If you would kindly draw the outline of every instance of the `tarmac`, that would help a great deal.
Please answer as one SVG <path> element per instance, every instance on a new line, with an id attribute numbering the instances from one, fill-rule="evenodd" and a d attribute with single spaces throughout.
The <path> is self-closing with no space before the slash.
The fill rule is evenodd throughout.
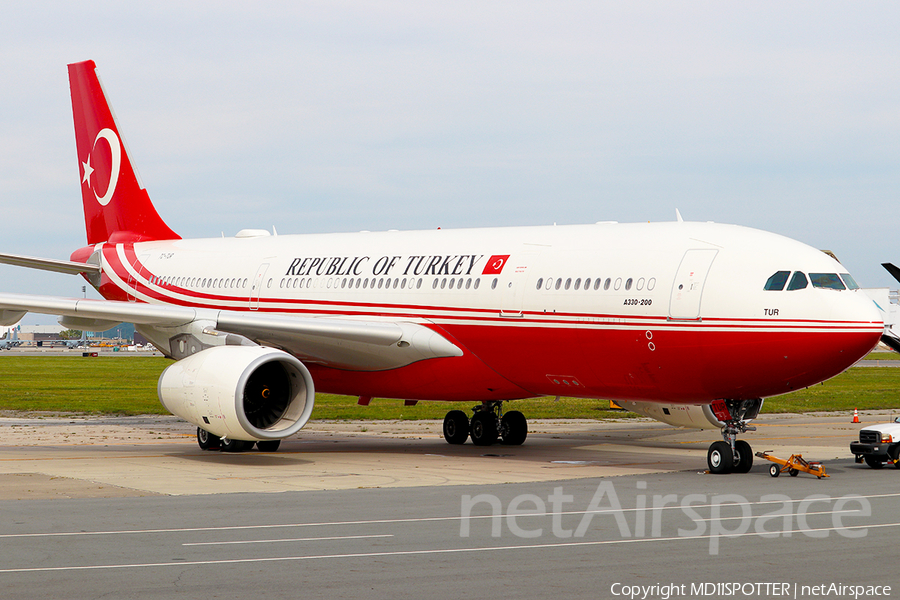
<path id="1" fill-rule="evenodd" d="M 721 438 L 718 431 L 679 430 L 645 419 L 534 421 L 524 446 L 446 445 L 436 421 L 312 422 L 275 453 L 200 451 L 193 427 L 173 417 L 88 418 L 59 415 L 3 415 L 0 421 L 0 584 L 4 600 L 43 598 L 216 598 L 220 597 L 465 598 L 724 598 L 890 597 L 898 579 L 889 558 L 900 522 L 896 516 L 898 468 L 873 469 L 854 463 L 848 447 L 861 427 L 891 419 L 888 411 L 863 412 L 855 425 L 851 415 L 763 415 L 746 438 L 754 447 L 784 458 L 796 453 L 824 463 L 830 477 L 769 477 L 767 461 L 758 458 L 748 474 L 710 475 L 705 473 L 707 445 Z M 851 593 L 828 593 L 822 586 L 854 586 Z"/>
<path id="2" fill-rule="evenodd" d="M 440 421 L 313 421 L 296 436 L 283 442 L 277 453 L 248 452 L 232 454 L 198 449 L 194 427 L 173 416 L 157 416 L 96 418 L 59 415 L 7 415 L 0 417 L 0 500 L 19 499 L 215 494 L 519 483 L 648 474 L 690 470 L 705 472 L 708 444 L 722 438 L 717 430 L 680 430 L 648 419 L 531 421 L 528 440 L 521 446 L 452 446 L 442 441 Z M 863 425 L 893 419 L 889 411 L 868 411 L 860 414 L 861 424 L 852 424 L 852 415 L 763 415 L 754 423 L 759 429 L 742 437 L 757 451 L 764 450 L 784 458 L 800 452 L 807 460 L 825 461 L 849 458 L 849 444 Z"/>

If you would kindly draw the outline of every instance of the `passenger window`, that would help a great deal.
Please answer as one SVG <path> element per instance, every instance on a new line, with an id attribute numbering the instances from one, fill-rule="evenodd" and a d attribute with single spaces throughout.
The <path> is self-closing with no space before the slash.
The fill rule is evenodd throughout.
<path id="1" fill-rule="evenodd" d="M 783 290 L 788 278 L 790 274 L 790 271 L 779 271 L 769 277 L 765 285 L 764 290 L 771 291 L 779 291 Z M 805 287 L 805 283 L 804 285 L 801 287 Z"/>
<path id="2" fill-rule="evenodd" d="M 852 290 L 860 289 L 858 285 L 849 273 L 843 273 L 839 275 L 843 281 L 846 285 L 847 289 Z"/>
<path id="3" fill-rule="evenodd" d="M 846 288 L 836 273 L 810 273 L 810 277 L 813 287 L 827 289 L 843 290 Z"/>
<path id="4" fill-rule="evenodd" d="M 539 278 L 537 281 L 536 285 L 536 289 L 539 290 L 541 289 L 543 282 L 543 278 Z"/>
<path id="5" fill-rule="evenodd" d="M 788 286 L 788 291 L 803 289 L 807 287 L 808 283 L 807 279 L 804 273 L 798 271 L 794 273 Z"/>

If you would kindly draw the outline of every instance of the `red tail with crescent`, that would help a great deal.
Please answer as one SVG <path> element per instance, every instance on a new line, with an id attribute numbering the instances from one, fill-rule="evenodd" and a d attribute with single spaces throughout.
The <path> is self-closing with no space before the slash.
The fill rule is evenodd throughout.
<path id="1" fill-rule="evenodd" d="M 94 61 L 86 61 L 68 65 L 82 194 L 88 245 L 103 242 L 131 242 L 168 239 L 181 239 L 161 219 L 135 172 L 114 116 L 96 72 Z"/>

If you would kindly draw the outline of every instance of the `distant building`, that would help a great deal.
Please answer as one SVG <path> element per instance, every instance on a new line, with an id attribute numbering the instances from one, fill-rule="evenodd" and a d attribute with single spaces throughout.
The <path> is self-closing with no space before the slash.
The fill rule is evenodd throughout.
<path id="1" fill-rule="evenodd" d="M 59 334 L 66 329 L 58 323 L 54 325 L 22 325 L 19 334 L 19 339 L 23 341 L 35 342 L 40 341 L 57 341 L 62 339 Z M 109 339 L 113 340 L 120 339 L 124 342 L 130 343 L 134 343 L 135 335 L 135 328 L 134 324 L 128 323 L 122 323 L 113 328 L 103 332 L 86 332 L 86 337 L 90 340 Z"/>
<path id="2" fill-rule="evenodd" d="M 19 334 L 19 339 L 23 341 L 49 341 L 61 339 L 59 333 L 65 329 L 59 324 L 53 325 L 22 325 Z"/>

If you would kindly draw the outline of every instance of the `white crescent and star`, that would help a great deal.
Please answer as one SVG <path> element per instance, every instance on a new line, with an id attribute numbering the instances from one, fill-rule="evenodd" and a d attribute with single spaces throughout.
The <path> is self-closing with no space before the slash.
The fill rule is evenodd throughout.
<path id="1" fill-rule="evenodd" d="M 82 183 L 88 185 L 94 193 L 95 199 L 100 205 L 105 206 L 109 203 L 115 190 L 118 180 L 121 163 L 121 146 L 117 134 L 112 130 L 108 128 L 104 128 L 98 132 L 92 147 L 92 153 L 98 140 L 102 138 L 106 141 L 109 146 L 111 154 L 110 177 L 105 194 L 101 198 L 91 185 L 91 177 L 95 169 L 91 165 L 91 154 L 89 153 L 86 161 L 82 163 L 84 172 Z"/>
<path id="2" fill-rule="evenodd" d="M 504 259 L 500 258 L 495 261 L 492 265 L 492 269 L 497 270 L 501 268 L 504 263 Z"/>

